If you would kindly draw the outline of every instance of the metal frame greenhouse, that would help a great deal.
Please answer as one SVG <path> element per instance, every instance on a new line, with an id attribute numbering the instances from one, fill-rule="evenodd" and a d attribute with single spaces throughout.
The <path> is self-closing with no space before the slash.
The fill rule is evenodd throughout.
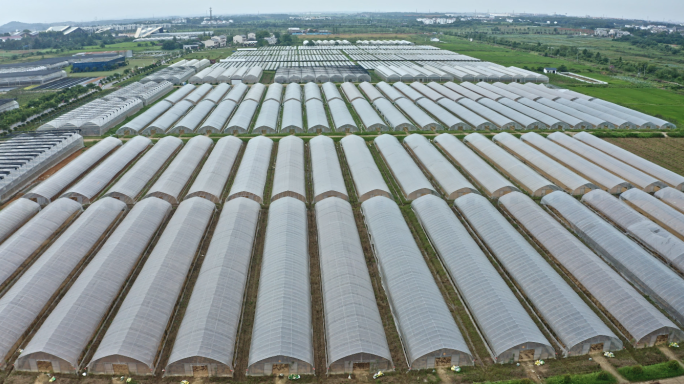
<path id="1" fill-rule="evenodd" d="M 356 193 L 360 202 L 363 202 L 375 196 L 383 196 L 390 199 L 393 199 L 392 195 L 380 172 L 370 151 L 364 139 L 355 135 L 348 135 L 340 141 L 354 184 Z"/>
<path id="2" fill-rule="evenodd" d="M 259 136 L 254 138 L 250 139 L 246 147 L 227 199 L 228 200 L 238 197 L 246 197 L 255 201 L 261 204 L 263 201 L 263 195 L 273 147 L 274 143 L 272 139 L 263 136 Z"/>

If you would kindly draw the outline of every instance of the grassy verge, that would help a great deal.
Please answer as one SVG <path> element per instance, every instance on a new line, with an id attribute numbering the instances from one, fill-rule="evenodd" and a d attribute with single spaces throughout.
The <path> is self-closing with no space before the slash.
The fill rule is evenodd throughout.
<path id="1" fill-rule="evenodd" d="M 628 380 L 634 382 L 638 382 L 656 380 L 684 375 L 684 368 L 676 361 L 672 360 L 667 362 L 646 366 L 639 365 L 628 367 L 623 367 L 618 369 L 619 373 Z"/>
<path id="2" fill-rule="evenodd" d="M 595 373 L 572 375 L 562 375 L 550 377 L 546 379 L 546 384 L 612 384 L 617 383 L 617 379 L 609 373 L 604 371 Z"/>

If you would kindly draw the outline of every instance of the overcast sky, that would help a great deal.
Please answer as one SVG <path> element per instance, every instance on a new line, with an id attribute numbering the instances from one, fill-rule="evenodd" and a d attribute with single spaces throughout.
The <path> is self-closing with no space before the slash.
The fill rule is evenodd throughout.
<path id="1" fill-rule="evenodd" d="M 64 21 L 87 21 L 109 19 L 162 17 L 175 15 L 188 16 L 197 16 L 207 14 L 210 6 L 216 14 L 275 13 L 337 12 L 379 11 L 420 12 L 436 11 L 443 12 L 522 12 L 558 14 L 621 17 L 684 22 L 684 0 L 590 0 L 556 1 L 524 0 L 515 1 L 505 0 L 457 1 L 451 0 L 434 0 L 425 2 L 413 0 L 356 0 L 334 1 L 306 0 L 290 1 L 276 0 L 240 1 L 192 0 L 155 0 L 151 1 L 137 0 L 96 1 L 90 0 L 42 0 L 22 1 L 2 0 L 0 7 L 0 25 L 13 21 L 36 23 L 56 23 Z"/>

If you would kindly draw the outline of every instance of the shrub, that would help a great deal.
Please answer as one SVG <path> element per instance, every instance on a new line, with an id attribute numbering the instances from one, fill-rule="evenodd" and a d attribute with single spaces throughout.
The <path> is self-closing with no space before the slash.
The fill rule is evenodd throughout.
<path id="1" fill-rule="evenodd" d="M 672 371 L 677 371 L 681 369 L 681 368 L 678 362 L 674 360 L 671 360 L 666 363 L 667 368 Z"/>
<path id="2" fill-rule="evenodd" d="M 610 380 L 611 376 L 608 372 L 602 371 L 597 374 L 597 379 L 601 381 L 606 381 Z"/>
<path id="3" fill-rule="evenodd" d="M 643 367 L 640 365 L 639 365 L 632 367 L 630 370 L 631 374 L 635 376 L 639 376 L 643 375 Z"/>
<path id="4" fill-rule="evenodd" d="M 572 377 L 568 374 L 563 377 L 562 382 L 564 384 L 571 384 L 572 382 Z"/>
<path id="5" fill-rule="evenodd" d="M 684 369 L 676 362 L 668 361 L 666 362 L 644 366 L 639 365 L 631 367 L 627 367 L 619 368 L 617 371 L 630 381 L 649 381 L 679 376 L 684 374 Z"/>

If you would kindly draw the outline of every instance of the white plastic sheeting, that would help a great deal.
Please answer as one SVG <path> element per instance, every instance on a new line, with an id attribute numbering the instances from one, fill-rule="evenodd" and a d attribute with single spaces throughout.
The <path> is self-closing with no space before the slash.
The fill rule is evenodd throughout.
<path id="1" fill-rule="evenodd" d="M 542 199 L 542 203 L 562 218 L 579 237 L 607 262 L 616 268 L 619 272 L 667 310 L 679 323 L 684 323 L 684 280 L 666 265 L 647 252 L 635 242 L 628 238 L 614 227 L 606 222 L 581 203 L 565 193 L 559 191 L 546 196 Z"/>
<path id="2" fill-rule="evenodd" d="M 135 205 L 89 263 L 25 348 L 14 365 L 20 370 L 35 370 L 35 360 L 58 362 L 52 364 L 53 368 L 59 367 L 59 372 L 77 373 L 79 366 L 79 357 L 93 336 L 110 306 L 117 297 L 122 287 L 166 217 L 171 211 L 171 205 L 159 199 L 147 199 Z"/>
<path id="3" fill-rule="evenodd" d="M 305 92 L 304 101 L 307 102 L 313 99 L 317 99 L 321 102 L 323 100 L 319 86 L 315 83 L 311 82 L 309 82 L 304 85 L 304 94 Z"/>
<path id="4" fill-rule="evenodd" d="M 506 129 L 513 129 L 517 130 L 522 129 L 521 125 L 513 120 L 491 109 L 480 103 L 478 103 L 468 98 L 462 98 L 457 101 L 457 103 L 463 106 L 472 112 L 479 115 L 495 125 L 499 129 L 505 130 Z"/>
<path id="5" fill-rule="evenodd" d="M 237 197 L 247 197 L 260 203 L 263 203 L 263 194 L 273 146 L 273 140 L 263 136 L 259 136 L 249 140 L 242 158 L 241 163 L 230 190 L 228 200 Z"/>
<path id="6" fill-rule="evenodd" d="M 82 212 L 81 205 L 69 199 L 59 199 L 44 208 L 10 236 L 0 245 L 0 262 L 3 266 L 0 270 L 0 287 L 9 282 L 11 278 L 25 262 L 29 261 L 43 245 L 57 233 L 59 229 L 78 213 Z M 17 202 L 28 201 L 20 198 Z M 0 216 L 0 220 L 6 218 Z M 11 206 L 1 212 L 11 208 Z M 12 204 L 16 207 L 16 203 Z"/>
<path id="7" fill-rule="evenodd" d="M 370 151 L 364 139 L 355 135 L 350 135 L 340 140 L 353 180 L 357 196 L 361 202 L 375 196 L 384 196 L 392 200 L 392 195 L 380 172 Z"/>
<path id="8" fill-rule="evenodd" d="M 485 97 L 468 89 L 460 85 L 456 84 L 452 82 L 448 82 L 443 85 L 447 88 L 458 94 L 462 95 L 469 99 L 473 101 L 477 101 Z"/>
<path id="9" fill-rule="evenodd" d="M 499 205 L 532 235 L 554 259 L 558 261 L 629 333 L 633 345 L 640 347 L 654 345 L 657 336 L 672 334 L 676 340 L 684 337 L 684 333 L 648 301 L 616 272 L 530 198 L 519 193 L 511 193 L 499 199 Z M 584 196 L 583 200 L 601 193 L 608 198 L 617 201 L 605 191 L 595 191 Z"/>
<path id="10" fill-rule="evenodd" d="M 396 101 L 395 104 L 405 112 L 416 124 L 417 128 L 424 130 L 441 130 L 445 128 L 408 99 L 403 98 Z"/>
<path id="11" fill-rule="evenodd" d="M 388 123 L 389 128 L 396 131 L 409 130 L 414 130 L 415 127 L 391 102 L 384 98 L 378 98 L 372 103 Z M 361 103 L 358 100 L 357 103 Z"/>
<path id="12" fill-rule="evenodd" d="M 631 189 L 621 194 L 620 199 L 632 207 L 660 225 L 679 238 L 684 240 L 684 213 L 682 213 L 653 196 L 643 191 L 636 189 Z"/>
<path id="13" fill-rule="evenodd" d="M 476 154 L 462 142 L 450 134 L 440 134 L 434 140 L 435 144 L 441 148 L 446 154 L 450 158 L 481 187 L 490 198 L 497 198 L 512 191 L 518 191 L 518 188 L 496 171 L 485 161 Z"/>
<path id="14" fill-rule="evenodd" d="M 410 84 L 413 89 L 419 92 L 427 98 L 434 102 L 436 102 L 445 97 L 445 96 L 437 92 L 433 89 L 419 82 L 415 82 Z"/>
<path id="15" fill-rule="evenodd" d="M 234 101 L 226 99 L 218 104 L 216 107 L 197 130 L 197 134 L 203 134 L 220 133 L 235 109 L 237 104 Z"/>
<path id="16" fill-rule="evenodd" d="M 286 86 L 285 92 L 285 96 L 283 102 L 286 102 L 292 100 L 296 100 L 301 102 L 302 96 L 302 89 L 300 85 L 296 83 L 291 83 Z"/>
<path id="17" fill-rule="evenodd" d="M 196 105 L 199 101 L 213 89 L 212 85 L 208 84 L 203 84 L 195 89 L 194 91 L 187 96 L 186 96 L 184 100 L 190 101 L 192 103 Z"/>
<path id="18" fill-rule="evenodd" d="M 613 127 L 617 127 L 619 129 L 636 129 L 636 125 L 621 118 L 614 115 L 603 112 L 585 105 L 580 104 L 575 101 L 570 101 L 564 98 L 561 98 L 554 100 L 555 102 L 596 117 L 610 123 Z"/>
<path id="19" fill-rule="evenodd" d="M 408 98 L 408 99 L 414 103 L 419 100 L 426 97 L 424 95 L 418 92 L 410 86 L 402 82 L 397 82 L 393 84 L 394 89 L 395 88 Z M 393 101 L 396 103 L 398 100 Z"/>
<path id="20" fill-rule="evenodd" d="M 617 176 L 627 181 L 634 186 L 649 192 L 653 192 L 668 185 L 604 153 L 592 147 L 561 132 L 555 132 L 547 136 L 548 139 L 556 143 L 612 173 Z"/>
<path id="21" fill-rule="evenodd" d="M 239 83 L 234 86 L 227 94 L 223 99 L 224 101 L 227 100 L 231 100 L 237 103 L 241 101 L 243 97 L 249 89 L 249 88 L 250 87 L 243 83 Z"/>
<path id="22" fill-rule="evenodd" d="M 214 87 L 213 90 L 206 95 L 203 100 L 206 101 L 210 101 L 214 103 L 214 104 L 218 104 L 227 93 L 231 86 L 226 83 L 222 83 Z"/>
<path id="23" fill-rule="evenodd" d="M 503 104 L 484 97 L 477 102 L 496 112 L 518 123 L 522 129 L 545 129 L 549 127 L 547 125 L 537 120 L 515 110 Z"/>
<path id="24" fill-rule="evenodd" d="M 433 194 L 438 195 L 438 193 L 398 140 L 392 135 L 385 134 L 375 138 L 374 142 L 381 155 L 393 176 L 399 185 L 406 199 L 413 200 L 421 196 L 428 194 Z"/>
<path id="25" fill-rule="evenodd" d="M 391 356 L 367 267 L 352 208 L 348 202 L 335 198 L 330 198 L 316 204 L 316 210 L 323 304 L 325 316 L 325 323 L 328 369 L 329 373 L 353 373 L 353 363 L 361 361 L 371 363 L 370 372 L 392 368 Z"/>
<path id="26" fill-rule="evenodd" d="M 268 133 L 276 133 L 280 109 L 280 103 L 272 98 L 263 102 L 260 109 L 259 114 L 252 130 L 252 133 L 259 133 L 263 134 Z"/>
<path id="27" fill-rule="evenodd" d="M 269 365 L 284 360 L 290 364 L 289 372 L 302 374 L 313 373 L 313 341 L 307 221 L 307 212 L 305 203 L 294 198 L 285 197 L 270 204 L 256 305 L 248 363 L 248 375 L 271 375 L 267 370 Z"/>
<path id="28" fill-rule="evenodd" d="M 265 84 L 260 83 L 256 83 L 250 87 L 245 96 L 243 101 L 248 100 L 252 100 L 258 103 L 261 101 L 264 92 L 266 88 Z"/>
<path id="29" fill-rule="evenodd" d="M 589 353 L 590 344 L 604 343 L 604 350 L 620 350 L 623 344 L 568 284 L 506 219 L 496 209 L 486 198 L 476 194 L 468 194 L 455 200 L 455 206 L 460 211 L 483 242 L 515 281 L 560 340 L 564 346 L 564 355 L 571 356 Z"/>
<path id="30" fill-rule="evenodd" d="M 472 129 L 477 130 L 483 130 L 487 129 L 492 130 L 496 129 L 496 126 L 487 120 L 459 104 L 449 99 L 445 98 L 438 101 L 439 104 L 450 112 L 454 114 L 464 121 L 462 128 L 464 130 L 468 130 Z"/>
<path id="31" fill-rule="evenodd" d="M 130 370 L 139 375 L 153 375 L 155 368 L 154 364 L 158 349 L 164 337 L 164 333 L 186 278 L 189 269 L 201 243 L 205 231 L 215 210 L 215 204 L 203 198 L 192 198 L 181 203 L 166 226 L 122 304 L 88 365 L 89 373 L 113 374 L 112 364 L 128 364 Z"/>
<path id="32" fill-rule="evenodd" d="M 108 190 L 106 196 L 112 197 L 123 201 L 127 204 L 135 204 L 138 196 L 146 186 L 182 144 L 182 140 L 173 136 L 168 136 L 161 139 L 118 180 L 116 184 Z"/>
<path id="33" fill-rule="evenodd" d="M 20 199 L 16 200 L 0 211 L 0 244 L 6 239 L 8 238 L 34 216 L 41 208 L 39 204 L 33 201 L 26 199 Z"/>
<path id="34" fill-rule="evenodd" d="M 338 99 L 342 100 L 342 97 L 337 87 L 334 83 L 330 82 L 325 82 L 327 83 L 322 84 L 323 93 L 325 94 L 326 101 L 329 103 L 331 100 Z"/>
<path id="35" fill-rule="evenodd" d="M 592 102 L 606 106 L 608 106 L 615 110 L 620 111 L 629 115 L 639 117 L 645 120 L 653 123 L 659 127 L 657 128 L 665 129 L 672 128 L 676 128 L 675 125 L 659 118 L 644 114 L 635 110 L 618 105 L 604 100 L 598 99 L 593 99 Z"/>
<path id="36" fill-rule="evenodd" d="M 647 174 L 652 176 L 674 188 L 680 190 L 684 190 L 684 176 L 680 175 L 632 153 L 604 140 L 586 132 L 580 132 L 574 136 L 574 138 L 603 152 L 638 169 Z"/>
<path id="37" fill-rule="evenodd" d="M 405 95 L 404 95 L 398 91 L 398 90 L 387 83 L 383 82 L 380 82 L 376 84 L 377 89 L 381 91 L 387 98 L 388 99 L 394 103 L 397 100 L 401 98 L 405 98 Z"/>
<path id="38" fill-rule="evenodd" d="M 173 104 L 175 104 L 182 100 L 197 88 L 192 84 L 188 84 L 175 91 L 170 95 L 163 100 L 165 100 Z"/>
<path id="39" fill-rule="evenodd" d="M 248 275 L 254 239 L 261 207 L 255 201 L 245 198 L 238 198 L 228 202 L 224 205 L 198 276 L 197 281 L 181 324 L 164 375 L 178 375 L 187 376 L 186 364 L 209 365 L 210 376 L 232 376 L 234 351 L 242 310 L 243 299 Z M 217 362 L 223 366 L 213 367 Z"/>
<path id="40" fill-rule="evenodd" d="M 202 197 L 216 203 L 220 202 L 221 196 L 242 145 L 242 140 L 232 136 L 222 138 L 217 142 L 189 190 L 185 198 L 188 199 L 197 196 Z"/>
<path id="41" fill-rule="evenodd" d="M 129 122 L 125 124 L 117 130 L 116 135 L 122 135 L 137 134 L 142 131 L 149 124 L 154 121 L 174 105 L 170 103 L 162 100 Z"/>
<path id="42" fill-rule="evenodd" d="M 532 100 L 522 97 L 516 101 L 525 106 L 557 119 L 563 123 L 557 126 L 558 129 L 589 129 L 593 127 L 591 123 L 580 119 L 558 110 Z"/>
<path id="43" fill-rule="evenodd" d="M 473 365 L 472 356 L 462 335 L 459 330 L 427 265 L 399 208 L 394 201 L 381 197 L 374 197 L 362 203 L 361 207 L 380 272 L 384 287 L 408 361 L 409 369 L 426 369 L 435 367 L 435 357 L 451 357 L 451 365 Z"/>
<path id="44" fill-rule="evenodd" d="M 333 100 L 328 99 L 327 103 L 336 131 L 341 132 L 349 131 L 354 132 L 359 130 L 345 102 L 341 98 L 331 99 Z M 373 109 L 368 105 L 369 108 Z"/>
<path id="45" fill-rule="evenodd" d="M 180 135 L 188 133 L 194 133 L 200 125 L 210 113 L 215 106 L 215 104 L 211 101 L 203 100 L 180 120 L 174 127 L 168 130 L 168 134 L 178 134 Z"/>
<path id="46" fill-rule="evenodd" d="M 589 123 L 592 125 L 586 128 L 600 128 L 611 129 L 615 127 L 610 123 L 603 119 L 597 117 L 564 105 L 551 100 L 546 98 L 539 98 L 533 100 L 536 102 L 543 105 L 557 110 Z"/>
<path id="47" fill-rule="evenodd" d="M 555 130 L 566 130 L 572 128 L 569 124 L 553 116 L 547 114 L 523 104 L 511 100 L 507 98 L 502 98 L 497 102 L 511 109 L 530 117 L 537 121 L 538 121 L 547 126 L 543 127 L 535 126 L 538 128 L 547 128 Z"/>
<path id="48" fill-rule="evenodd" d="M 666 187 L 654 193 L 654 196 L 681 212 L 684 213 L 684 192 L 682 192 L 670 187 Z"/>
<path id="49" fill-rule="evenodd" d="M 167 132 L 173 125 L 177 121 L 189 111 L 194 106 L 191 101 L 183 100 L 176 104 L 144 129 L 141 134 L 150 135 Z"/>
<path id="50" fill-rule="evenodd" d="M 374 102 L 376 99 L 380 98 L 384 98 L 384 97 L 371 83 L 367 82 L 363 82 L 359 84 L 359 87 L 367 97 L 370 102 Z"/>
<path id="51" fill-rule="evenodd" d="M 366 131 L 387 131 L 389 128 L 383 121 L 378 114 L 372 107 L 368 101 L 363 98 L 358 98 L 351 102 L 351 103 L 364 125 Z M 389 103 L 384 99 L 377 100 L 378 101 L 383 101 Z"/>
<path id="52" fill-rule="evenodd" d="M 341 85 L 341 88 L 344 93 L 347 100 L 351 102 L 357 99 L 365 99 L 364 97 L 354 84 L 350 82 L 346 82 Z M 328 96 L 326 91 L 326 99 L 329 100 Z"/>
<path id="53" fill-rule="evenodd" d="M 284 132 L 287 133 L 291 132 L 300 133 L 304 131 L 303 125 L 302 110 L 302 105 L 300 101 L 295 99 L 291 99 L 285 101 L 283 105 L 283 110 L 280 129 L 280 132 Z"/>
<path id="54" fill-rule="evenodd" d="M 412 134 L 405 138 L 403 142 L 418 160 L 429 175 L 437 182 L 448 199 L 452 200 L 465 194 L 470 193 L 479 193 L 476 189 L 424 136 L 417 134 Z"/>
<path id="55" fill-rule="evenodd" d="M 224 130 L 223 133 L 245 133 L 248 131 L 259 104 L 257 101 L 245 99 L 240 104 Z"/>
<path id="56" fill-rule="evenodd" d="M 587 192 L 598 187 L 534 148 L 526 144 L 509 133 L 503 132 L 494 136 L 492 140 L 514 154 L 516 157 L 536 170 L 542 175 L 555 183 L 569 193 L 573 195 L 582 195 Z"/>
<path id="57" fill-rule="evenodd" d="M 278 144 L 278 149 L 275 167 L 275 173 L 272 190 L 271 201 L 275 201 L 280 198 L 288 196 L 306 202 L 305 171 L 304 141 L 298 137 L 291 135 L 280 140 Z"/>
<path id="58" fill-rule="evenodd" d="M 414 201 L 411 206 L 435 249 L 480 329 L 497 363 L 504 363 L 519 360 L 520 350 L 535 350 L 534 359 L 555 358 L 555 351 L 510 289 L 475 241 L 444 201 L 436 196 L 424 196 Z"/>
<path id="59" fill-rule="evenodd" d="M 670 264 L 680 271 L 684 272 L 684 242 L 670 233 L 629 206 L 622 201 L 602 191 L 585 195 L 581 201 L 586 204 L 619 227 L 652 251 L 662 257 Z"/>
<path id="60" fill-rule="evenodd" d="M 478 133 L 474 133 L 464 137 L 464 142 L 497 167 L 510 178 L 529 193 L 534 196 L 542 196 L 560 188 L 558 187 L 540 175 L 528 166 L 495 144 L 484 136 Z"/>
<path id="61" fill-rule="evenodd" d="M 151 143 L 151 139 L 141 136 L 137 136 L 127 142 L 118 150 L 110 156 L 84 177 L 75 185 L 69 188 L 62 194 L 61 198 L 69 198 L 83 204 L 88 204 L 126 167 L 145 150 Z"/>
<path id="62" fill-rule="evenodd" d="M 468 128 L 468 125 L 438 104 L 433 101 L 423 97 L 422 99 L 418 100 L 417 104 L 428 112 L 438 120 L 442 125 L 440 126 L 436 125 L 434 129 L 457 130 L 464 130 Z"/>
<path id="63" fill-rule="evenodd" d="M 455 102 L 464 97 L 465 96 L 461 95 L 442 85 L 434 82 L 430 82 L 426 86 L 442 95 L 447 99 Z"/>
<path id="64" fill-rule="evenodd" d="M 36 260 L 0 299 L 0 356 L 8 356 L 12 348 L 41 312 L 45 306 L 71 273 L 83 260 L 97 244 L 101 242 L 107 231 L 117 220 L 126 207 L 125 203 L 109 198 L 105 198 L 94 203 Z M 0 362 L 0 368 L 5 369 L 6 362 L 4 358 Z"/>
<path id="65" fill-rule="evenodd" d="M 330 126 L 328 122 L 327 115 L 322 101 L 317 98 L 311 98 L 306 101 L 306 111 L 307 119 L 308 131 L 313 133 L 318 132 L 330 132 Z M 317 90 L 318 86 L 314 84 Z"/>
<path id="66" fill-rule="evenodd" d="M 182 198 L 181 194 L 185 188 L 196 169 L 213 143 L 211 139 L 205 136 L 196 136 L 188 141 L 171 163 L 148 191 L 145 197 L 157 197 L 167 201 L 172 204 L 178 204 Z"/>
<path id="67" fill-rule="evenodd" d="M 273 83 L 268 86 L 268 88 L 266 94 L 264 98 L 264 102 L 268 100 L 273 100 L 279 103 L 281 102 L 283 95 L 283 90 L 284 88 L 282 84 L 277 83 Z"/>
<path id="68" fill-rule="evenodd" d="M 334 141 L 330 138 L 326 136 L 321 135 L 309 140 L 309 146 L 312 172 L 313 188 L 313 200 L 317 202 L 328 197 L 337 197 L 345 200 L 349 200 Z"/>
<path id="69" fill-rule="evenodd" d="M 632 185 L 623 179 L 611 173 L 550 140 L 534 132 L 529 132 L 522 135 L 520 139 L 524 142 L 556 160 L 561 164 L 571 169 L 579 175 L 587 179 L 597 186 L 613 194 L 620 193 L 632 187 Z"/>
<path id="70" fill-rule="evenodd" d="M 42 206 L 46 205 L 62 191 L 88 170 L 101 160 L 117 147 L 122 145 L 121 140 L 111 137 L 107 137 L 86 151 L 54 174 L 24 195 L 23 197 L 37 202 Z"/>

